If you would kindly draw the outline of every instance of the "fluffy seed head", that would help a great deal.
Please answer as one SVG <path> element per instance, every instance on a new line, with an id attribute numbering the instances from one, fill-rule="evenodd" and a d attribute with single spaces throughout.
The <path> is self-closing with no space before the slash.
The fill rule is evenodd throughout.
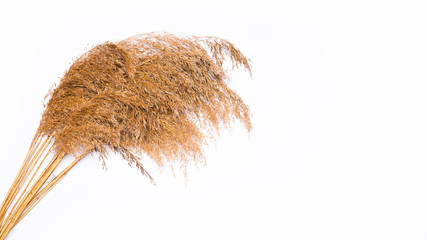
<path id="1" fill-rule="evenodd" d="M 139 157 L 144 153 L 157 162 L 159 166 L 180 161 L 182 166 L 186 166 L 189 162 L 203 162 L 203 147 L 224 128 L 228 128 L 234 120 L 240 120 L 249 131 L 251 127 L 250 114 L 248 107 L 237 94 L 227 86 L 228 77 L 223 67 L 224 61 L 230 58 L 233 68 L 241 66 L 251 73 L 249 61 L 239 50 L 228 41 L 214 37 L 180 37 L 165 33 L 149 33 L 136 36 L 117 42 L 108 42 L 95 47 L 76 60 L 62 78 L 58 86 L 47 95 L 49 99 L 38 130 L 42 135 L 54 135 L 54 151 L 78 155 L 89 150 L 99 152 L 101 157 L 105 157 L 110 150 L 118 152 L 131 163 L 136 164 L 144 174 L 147 174 L 139 162 Z"/>

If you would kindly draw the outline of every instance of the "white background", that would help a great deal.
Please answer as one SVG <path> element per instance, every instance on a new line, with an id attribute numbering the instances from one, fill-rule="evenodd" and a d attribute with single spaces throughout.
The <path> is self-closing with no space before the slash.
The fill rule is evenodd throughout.
<path id="1" fill-rule="evenodd" d="M 95 44 L 122 39 L 140 33 L 155 31 L 166 31 L 194 35 L 212 35 L 227 39 L 240 48 L 253 62 L 253 80 L 241 70 L 230 75 L 235 79 L 230 85 L 249 105 L 253 113 L 254 130 L 248 135 L 239 124 L 232 133 L 225 132 L 207 152 L 208 166 L 190 169 L 188 185 L 179 173 L 176 177 L 167 169 L 160 173 L 148 158 L 143 163 L 158 181 L 155 187 L 135 169 L 130 169 L 121 157 L 113 155 L 108 158 L 108 172 L 103 171 L 96 157 L 87 157 L 13 230 L 8 239 L 63 239 L 376 239 L 427 239 L 427 84 L 427 21 L 426 8 L 421 1 L 215 1 L 69 1 L 1 1 L 0 13 L 0 199 L 4 196 L 20 166 L 40 120 L 43 96 L 78 56 Z"/>

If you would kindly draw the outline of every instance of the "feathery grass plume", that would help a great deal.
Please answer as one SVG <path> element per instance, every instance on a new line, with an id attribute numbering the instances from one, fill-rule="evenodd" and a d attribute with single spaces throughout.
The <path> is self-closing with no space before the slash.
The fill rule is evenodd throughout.
<path id="1" fill-rule="evenodd" d="M 223 66 L 226 59 L 230 59 L 233 68 L 242 66 L 251 74 L 250 62 L 236 47 L 226 40 L 214 37 L 179 37 L 166 33 L 149 33 L 135 36 L 118 42 L 109 42 L 96 46 L 76 60 L 64 75 L 56 88 L 48 93 L 48 101 L 38 129 L 24 162 L 0 209 L 0 240 L 5 239 L 10 230 L 67 174 L 70 169 L 88 153 L 98 152 L 103 162 L 109 151 L 120 153 L 131 165 L 135 165 L 144 175 L 153 180 L 143 167 L 140 159 L 143 153 L 155 161 L 160 167 L 178 162 L 183 169 L 190 163 L 204 162 L 203 147 L 223 129 L 230 127 L 233 121 L 238 120 L 250 131 L 251 127 L 250 114 L 248 107 L 237 94 L 227 86 L 228 77 Z M 66 155 L 71 155 L 76 159 L 57 176 L 48 181 L 55 169 Z M 48 156 L 53 156 L 50 162 L 43 163 Z"/>

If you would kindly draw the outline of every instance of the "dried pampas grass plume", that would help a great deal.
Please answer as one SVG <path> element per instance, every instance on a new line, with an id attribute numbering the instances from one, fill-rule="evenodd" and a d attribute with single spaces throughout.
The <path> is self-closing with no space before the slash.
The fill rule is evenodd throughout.
<path id="1" fill-rule="evenodd" d="M 24 162 L 0 209 L 0 240 L 5 239 L 10 230 L 33 208 L 48 191 L 59 182 L 78 161 L 91 152 L 99 152 L 102 162 L 110 151 L 120 153 L 131 165 L 135 165 L 144 175 L 153 180 L 143 167 L 140 160 L 142 154 L 146 154 L 161 167 L 178 162 L 183 169 L 190 163 L 204 162 L 203 147 L 223 129 L 230 127 L 233 121 L 238 120 L 250 131 L 251 127 L 250 114 L 248 107 L 237 94 L 227 86 L 228 77 L 223 67 L 225 59 L 230 59 L 233 68 L 241 66 L 251 73 L 249 60 L 230 42 L 216 37 L 179 37 L 166 33 L 149 33 L 135 36 L 118 42 L 108 42 L 95 47 L 76 60 L 62 78 L 58 86 L 47 94 L 48 101 L 38 129 Z M 66 155 L 72 155 L 75 160 L 58 175 L 49 181 L 53 172 Z M 44 162 L 48 156 L 53 156 L 50 162 Z"/>

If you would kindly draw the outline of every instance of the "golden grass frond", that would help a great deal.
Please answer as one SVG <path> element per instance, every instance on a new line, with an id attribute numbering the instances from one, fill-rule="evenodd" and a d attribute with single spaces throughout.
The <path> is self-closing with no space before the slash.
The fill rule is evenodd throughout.
<path id="1" fill-rule="evenodd" d="M 237 94 L 227 86 L 228 77 L 223 63 L 229 59 L 233 68 L 242 67 L 251 74 L 250 61 L 231 42 L 215 37 L 179 37 L 166 33 L 150 33 L 135 36 L 118 42 L 109 42 L 96 46 L 76 60 L 62 78 L 58 86 L 51 89 L 46 96 L 48 100 L 39 127 L 22 166 L 0 208 L 0 240 L 4 240 L 8 234 L 63 177 L 86 155 L 97 151 L 104 160 L 110 151 L 121 154 L 130 164 L 135 166 L 153 182 L 153 179 L 144 168 L 140 160 L 144 153 L 160 166 L 171 165 L 178 162 L 186 173 L 185 167 L 191 163 L 197 164 L 204 161 L 203 148 L 223 129 L 230 128 L 234 121 L 239 121 L 250 131 L 252 127 L 249 108 Z M 76 160 L 54 177 L 54 172 L 66 154 L 74 155 Z M 44 161 L 50 155 L 54 157 L 49 161 Z"/>
<path id="2" fill-rule="evenodd" d="M 124 158 L 131 162 L 137 162 L 138 158 L 135 153 L 145 153 L 160 165 L 180 161 L 184 165 L 190 161 L 198 162 L 203 160 L 203 147 L 214 134 L 222 128 L 227 128 L 235 120 L 240 120 L 249 131 L 251 126 L 249 109 L 239 96 L 226 85 L 228 77 L 222 65 L 227 58 L 231 60 L 233 67 L 242 66 L 250 72 L 249 60 L 234 46 L 226 40 L 214 37 L 188 37 L 182 38 L 166 33 L 149 33 L 135 36 L 116 43 L 109 42 L 96 46 L 77 60 L 64 75 L 58 87 L 50 94 L 50 98 L 40 124 L 39 131 L 43 134 L 49 135 L 55 132 L 55 151 L 78 155 L 84 149 L 93 149 L 104 156 L 111 150 L 121 153 Z M 205 131 L 205 127 L 213 130 Z"/>

